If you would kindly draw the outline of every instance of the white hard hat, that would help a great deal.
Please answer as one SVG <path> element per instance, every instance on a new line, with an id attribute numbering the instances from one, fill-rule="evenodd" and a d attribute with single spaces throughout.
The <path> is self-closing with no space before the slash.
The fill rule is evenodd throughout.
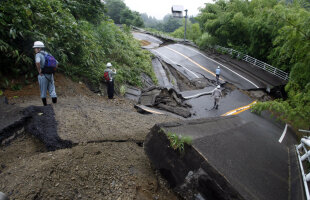
<path id="1" fill-rule="evenodd" d="M 43 42 L 39 41 L 35 41 L 34 44 L 33 48 L 44 48 L 45 47 Z"/>
<path id="2" fill-rule="evenodd" d="M 113 66 L 112 65 L 109 61 L 106 66 L 109 67 Z"/>
<path id="3" fill-rule="evenodd" d="M 217 88 L 220 89 L 220 85 L 218 85 Z"/>
<path id="4" fill-rule="evenodd" d="M 218 70 L 220 67 L 221 66 L 218 66 Z"/>

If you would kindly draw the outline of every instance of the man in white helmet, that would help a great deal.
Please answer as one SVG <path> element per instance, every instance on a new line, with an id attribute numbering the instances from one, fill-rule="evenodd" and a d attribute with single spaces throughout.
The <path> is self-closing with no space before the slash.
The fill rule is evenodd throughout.
<path id="1" fill-rule="evenodd" d="M 220 85 L 219 85 L 213 90 L 212 95 L 213 97 L 214 95 L 214 107 L 212 108 L 218 109 L 220 98 L 222 97 L 222 93 L 220 89 Z"/>
<path id="2" fill-rule="evenodd" d="M 38 76 L 38 80 L 40 88 L 41 98 L 44 106 L 48 105 L 47 104 L 46 97 L 47 90 L 52 98 L 52 102 L 57 104 L 57 97 L 55 89 L 53 73 L 47 73 L 44 69 L 46 65 L 45 62 L 46 58 L 45 54 L 49 54 L 42 49 L 45 48 L 44 43 L 40 41 L 35 41 L 33 47 L 35 54 L 35 63 L 39 74 Z M 58 62 L 59 61 L 55 60 L 56 64 L 56 69 L 58 66 Z"/>
<path id="3" fill-rule="evenodd" d="M 221 70 L 219 65 L 216 70 L 216 79 L 218 85 L 219 83 L 219 79 Z"/>
<path id="4" fill-rule="evenodd" d="M 109 61 L 106 66 L 108 67 L 104 70 L 104 77 L 107 83 L 107 89 L 108 97 L 109 99 L 113 99 L 114 93 L 114 75 L 116 74 L 116 70 L 115 69 L 111 69 L 112 65 Z"/>

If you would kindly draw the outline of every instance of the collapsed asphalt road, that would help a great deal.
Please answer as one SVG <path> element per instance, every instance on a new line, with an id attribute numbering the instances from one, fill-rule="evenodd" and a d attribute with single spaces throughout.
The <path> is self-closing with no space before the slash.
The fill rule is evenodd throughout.
<path id="1" fill-rule="evenodd" d="M 273 99 L 267 92 L 272 88 L 282 87 L 286 82 L 245 62 L 232 59 L 227 56 L 212 53 L 206 54 L 194 48 L 180 44 L 173 44 L 169 43 L 149 50 L 157 57 L 155 73 L 162 87 L 173 88 L 181 100 L 183 104 L 190 105 L 191 118 L 196 120 L 165 124 L 159 124 L 154 127 L 147 137 L 145 145 L 145 150 L 153 164 L 169 182 L 177 193 L 186 199 L 300 199 L 304 198 L 296 158 L 296 153 L 293 145 L 297 142 L 294 131 L 285 129 L 286 125 L 270 117 L 270 113 L 265 112 L 260 116 L 250 112 L 250 106 L 258 100 L 264 101 Z M 212 109 L 214 99 L 210 95 L 217 84 L 215 80 L 215 70 L 217 66 L 221 66 L 221 78 L 220 82 L 224 95 L 220 102 L 219 109 Z M 185 136 L 193 137 L 193 144 L 185 148 L 185 155 L 172 148 L 179 141 L 169 141 L 169 135 L 174 134 L 180 139 Z M 228 124 L 223 116 L 238 115 L 241 120 L 226 130 Z M 155 109 L 148 112 L 156 114 L 161 111 Z M 202 80 L 208 84 L 195 85 Z M 207 118 L 205 122 L 201 122 L 200 118 Z M 213 120 L 209 117 L 220 117 Z M 156 107 L 153 103 L 152 108 Z"/>

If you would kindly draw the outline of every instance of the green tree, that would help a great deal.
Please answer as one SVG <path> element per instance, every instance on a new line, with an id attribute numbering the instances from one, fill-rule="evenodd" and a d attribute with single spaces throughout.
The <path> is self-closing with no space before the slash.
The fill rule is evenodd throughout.
<path id="1" fill-rule="evenodd" d="M 125 24 L 128 26 L 132 25 L 135 26 L 140 27 L 144 27 L 143 19 L 141 18 L 140 13 L 133 11 L 130 10 L 123 1 L 124 0 L 108 0 L 106 1 L 107 13 L 109 17 L 117 24 Z"/>
<path id="2" fill-rule="evenodd" d="M 70 9 L 71 14 L 75 17 L 76 20 L 85 20 L 95 24 L 99 24 L 104 18 L 105 7 L 103 3 L 99 0 L 69 0 L 63 1 L 64 6 L 69 9 Z"/>
<path id="3" fill-rule="evenodd" d="M 143 21 L 139 13 L 137 12 L 133 12 L 129 9 L 127 8 L 121 11 L 120 23 L 122 24 L 125 24 L 129 26 L 131 25 L 139 27 L 143 27 L 144 25 Z"/>
<path id="4" fill-rule="evenodd" d="M 106 0 L 107 14 L 112 20 L 113 18 L 114 23 L 119 24 L 121 24 L 120 19 L 121 21 L 121 12 L 126 9 L 126 4 L 122 1 L 124 0 Z"/>
<path id="5" fill-rule="evenodd" d="M 189 20 L 187 23 L 186 38 L 195 42 L 201 37 L 202 31 L 201 33 L 200 27 L 198 23 L 192 24 Z M 185 20 L 183 20 L 183 26 L 174 31 L 171 35 L 174 37 L 179 38 L 184 38 Z"/>
<path id="6" fill-rule="evenodd" d="M 164 19 L 163 28 L 162 32 L 163 31 L 169 33 L 173 32 L 174 31 L 180 27 L 182 26 L 182 20 L 181 20 L 177 18 L 173 18 L 172 15 L 166 15 Z"/>

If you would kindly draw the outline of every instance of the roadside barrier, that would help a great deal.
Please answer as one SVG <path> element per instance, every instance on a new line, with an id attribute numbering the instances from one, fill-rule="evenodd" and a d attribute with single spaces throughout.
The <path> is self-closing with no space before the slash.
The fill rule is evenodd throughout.
<path id="1" fill-rule="evenodd" d="M 220 49 L 220 50 L 228 53 L 229 54 L 249 63 L 266 71 L 284 80 L 288 80 L 289 78 L 289 74 L 277 68 L 270 65 L 250 56 L 244 54 L 235 50 L 228 48 L 222 47 L 216 44 L 215 49 Z"/>
<path id="2" fill-rule="evenodd" d="M 310 145 L 310 137 L 305 137 L 301 139 L 301 144 L 297 145 L 296 146 L 296 150 L 298 157 L 300 168 L 304 185 L 306 196 L 307 200 L 310 200 L 309 190 L 308 185 L 309 180 L 310 182 L 310 173 L 309 171 L 306 175 L 303 163 L 304 161 L 309 163 L 310 163 L 310 151 L 307 150 L 307 146 L 309 149 Z"/>

